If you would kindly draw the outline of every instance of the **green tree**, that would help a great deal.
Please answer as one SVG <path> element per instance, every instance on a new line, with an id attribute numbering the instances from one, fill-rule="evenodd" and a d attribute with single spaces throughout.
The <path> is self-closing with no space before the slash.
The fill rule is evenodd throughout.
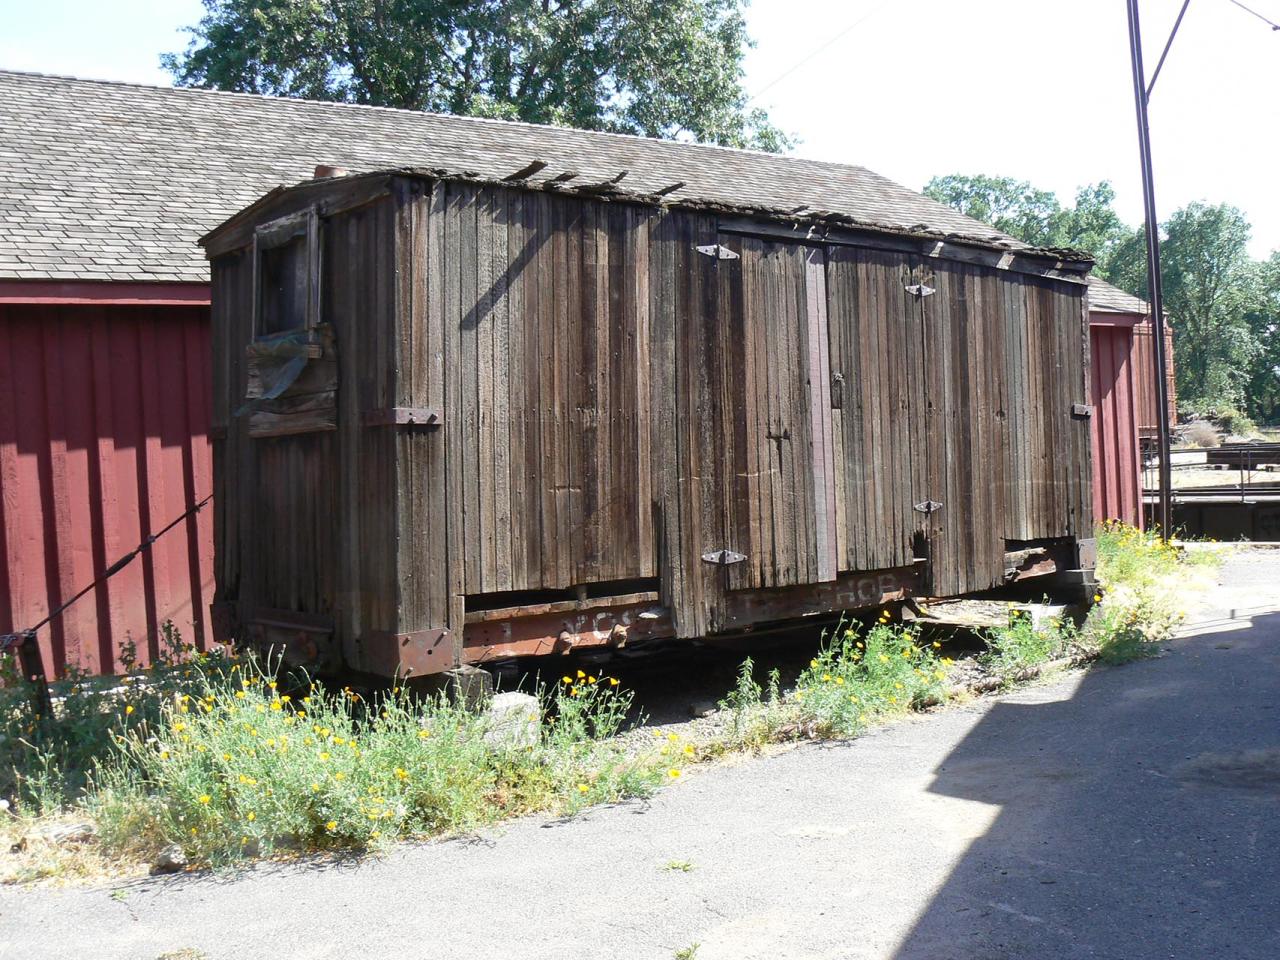
<path id="1" fill-rule="evenodd" d="M 1174 213 L 1164 226 L 1161 253 L 1165 310 L 1174 321 L 1177 352 L 1176 372 L 1179 396 L 1208 405 L 1243 405 L 1251 367 L 1258 353 L 1258 340 L 1248 321 L 1248 314 L 1258 307 L 1258 271 L 1246 252 L 1251 227 L 1239 210 L 1226 204 L 1212 205 L 1196 202 Z"/>
<path id="2" fill-rule="evenodd" d="M 1246 391 L 1249 415 L 1258 421 L 1270 424 L 1280 423 L 1280 251 L 1276 251 L 1268 260 L 1254 265 L 1256 294 L 1253 305 L 1246 315 L 1246 321 L 1257 344 L 1257 351 L 1250 369 L 1250 376 Z"/>
<path id="3" fill-rule="evenodd" d="M 1108 181 L 1082 187 L 1077 192 L 1074 206 L 1065 208 L 1054 193 L 1033 187 L 1030 183 L 1007 178 L 953 174 L 931 179 L 923 190 L 927 195 L 1024 242 L 1041 247 L 1068 247 L 1089 252 L 1096 260 L 1095 273 L 1107 280 L 1114 269 L 1124 270 L 1125 263 L 1112 263 L 1131 232 L 1113 209 L 1114 190 Z"/>
<path id="4" fill-rule="evenodd" d="M 1027 182 L 1010 178 L 954 174 L 932 178 L 924 188 L 925 194 L 1026 243 L 1038 246 L 1053 246 L 1062 209 L 1057 197 L 1051 192 L 1034 188 Z"/>
<path id="5" fill-rule="evenodd" d="M 205 12 L 185 53 L 164 55 L 162 62 L 180 85 L 501 118 L 667 138 L 686 137 L 705 142 L 780 151 L 790 143 L 762 111 L 750 109 L 742 84 L 742 58 L 749 41 L 742 12 L 744 0 L 297 0 L 204 0 Z"/>

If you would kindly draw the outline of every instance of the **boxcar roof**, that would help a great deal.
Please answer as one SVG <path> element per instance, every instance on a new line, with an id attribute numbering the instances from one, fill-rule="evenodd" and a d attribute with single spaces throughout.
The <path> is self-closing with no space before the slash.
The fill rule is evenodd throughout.
<path id="1" fill-rule="evenodd" d="M 982 245 L 1032 251 L 1024 244 L 864 168 L 751 151 L 537 125 L 432 114 L 394 109 L 0 71 L 0 278 L 55 280 L 207 281 L 209 269 L 195 240 L 273 188 L 309 177 L 316 163 L 330 163 L 361 172 L 392 168 L 440 168 L 498 180 L 538 160 L 548 165 L 527 181 L 534 186 L 572 170 L 577 184 L 603 183 L 627 171 L 622 187 L 643 198 L 681 182 L 663 201 L 789 212 L 804 206 L 803 217 L 832 215 L 846 223 L 872 229 L 952 238 Z"/>

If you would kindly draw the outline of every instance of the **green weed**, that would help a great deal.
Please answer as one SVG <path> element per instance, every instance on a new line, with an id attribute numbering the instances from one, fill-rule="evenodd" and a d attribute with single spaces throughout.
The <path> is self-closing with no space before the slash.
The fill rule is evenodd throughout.
<path id="1" fill-rule="evenodd" d="M 814 734 L 821 736 L 852 736 L 876 718 L 939 702 L 945 697 L 946 668 L 951 661 L 939 656 L 940 644 L 921 644 L 918 627 L 889 624 L 887 611 L 865 633 L 855 621 L 842 621 L 825 641 L 820 651 L 798 678 L 793 696 Z"/>

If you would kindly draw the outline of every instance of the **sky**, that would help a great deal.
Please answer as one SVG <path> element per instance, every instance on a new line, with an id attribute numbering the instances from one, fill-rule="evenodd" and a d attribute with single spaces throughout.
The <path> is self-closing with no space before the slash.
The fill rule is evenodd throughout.
<path id="1" fill-rule="evenodd" d="M 1141 221 L 1142 202 L 1124 0 L 754 0 L 746 15 L 755 46 L 746 56 L 745 88 L 781 128 L 799 140 L 795 152 L 810 158 L 860 164 L 918 190 L 934 175 L 959 173 L 1007 176 L 1031 182 L 1069 202 L 1081 185 L 1109 179 L 1117 191 L 1117 210 L 1132 225 Z M 1255 228 L 1250 253 L 1260 258 L 1280 248 L 1280 34 L 1228 0 L 1193 0 L 1151 99 L 1151 118 L 1157 204 L 1162 219 L 1191 201 L 1226 202 L 1242 209 Z M 189 38 L 182 28 L 199 21 L 200 0 L 0 0 L 0 67 L 163 85 L 171 80 L 159 66 L 159 54 L 184 48 Z M 1144 45 L 1150 73 L 1181 5 L 1180 0 L 1142 0 Z M 1280 0 L 1242 0 L 1248 6 L 1280 24 Z"/>

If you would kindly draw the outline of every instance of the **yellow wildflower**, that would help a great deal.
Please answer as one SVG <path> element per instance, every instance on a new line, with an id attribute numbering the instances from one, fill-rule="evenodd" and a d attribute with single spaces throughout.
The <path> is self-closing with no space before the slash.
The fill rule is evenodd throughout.
<path id="1" fill-rule="evenodd" d="M 678 779 L 681 775 L 681 771 L 675 768 L 671 768 L 668 772 L 669 778 L 674 779 Z"/>
<path id="2" fill-rule="evenodd" d="M 584 793 L 588 792 L 588 785 L 584 783 L 580 783 L 578 786 L 578 790 L 580 793 Z"/>
<path id="3" fill-rule="evenodd" d="M 616 678 L 610 677 L 609 680 L 609 686 L 618 686 L 620 681 Z"/>
<path id="4" fill-rule="evenodd" d="M 208 805 L 211 801 L 211 797 L 207 794 L 203 794 L 198 798 L 198 802 L 203 805 Z"/>
<path id="5" fill-rule="evenodd" d="M 135 709 L 132 705 L 127 705 L 125 709 L 126 715 L 132 714 Z"/>
<path id="6" fill-rule="evenodd" d="M 326 830 L 330 832 L 334 832 L 337 827 L 337 821 L 331 820 L 326 823 Z"/>

